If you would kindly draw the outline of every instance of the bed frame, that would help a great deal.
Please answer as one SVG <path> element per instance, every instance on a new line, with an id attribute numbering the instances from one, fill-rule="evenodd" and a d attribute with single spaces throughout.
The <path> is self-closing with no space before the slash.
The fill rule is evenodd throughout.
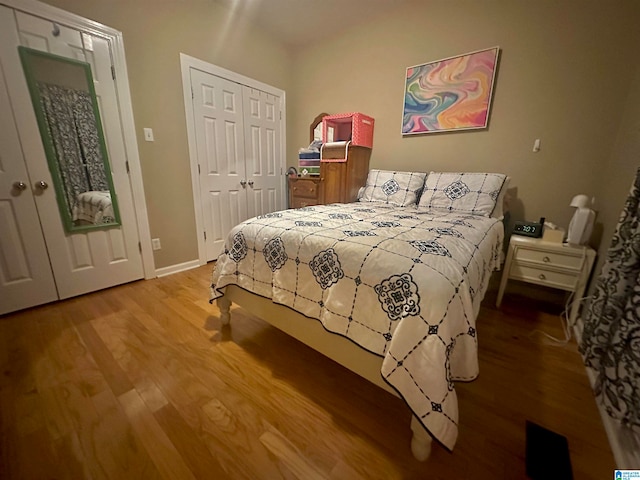
<path id="1" fill-rule="evenodd" d="M 361 348 L 347 338 L 328 332 L 319 321 L 312 321 L 307 317 L 287 307 L 274 303 L 269 299 L 253 294 L 234 285 L 227 285 L 224 296 L 216 300 L 220 313 L 221 322 L 227 326 L 230 322 L 230 307 L 233 302 L 245 310 L 284 332 L 394 395 L 399 396 L 397 392 L 384 381 L 381 375 L 381 369 L 383 358 Z M 431 455 L 432 437 L 414 414 L 411 421 L 410 427 L 412 431 L 411 449 L 415 458 L 420 461 L 425 461 Z"/>

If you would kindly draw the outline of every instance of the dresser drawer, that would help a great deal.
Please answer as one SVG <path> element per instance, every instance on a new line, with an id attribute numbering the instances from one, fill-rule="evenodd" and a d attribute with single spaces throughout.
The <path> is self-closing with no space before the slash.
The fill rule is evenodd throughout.
<path id="1" fill-rule="evenodd" d="M 512 263 L 508 277 L 516 280 L 520 280 L 556 288 L 572 291 L 575 289 L 579 276 L 579 272 L 573 273 L 546 269 L 542 267 L 538 268 L 517 263 Z"/>
<path id="2" fill-rule="evenodd" d="M 312 180 L 296 179 L 298 180 L 291 181 L 290 185 L 292 197 L 300 197 L 309 199 L 313 199 L 317 200 L 319 197 L 319 182 Z"/>
<path id="3" fill-rule="evenodd" d="M 580 270 L 582 267 L 583 259 L 583 255 L 574 255 L 570 253 L 564 253 L 547 251 L 536 249 L 532 249 L 524 247 L 517 247 L 514 253 L 514 261 L 521 262 L 526 262 L 544 265 L 551 265 L 555 267 L 566 268 L 574 270 Z"/>

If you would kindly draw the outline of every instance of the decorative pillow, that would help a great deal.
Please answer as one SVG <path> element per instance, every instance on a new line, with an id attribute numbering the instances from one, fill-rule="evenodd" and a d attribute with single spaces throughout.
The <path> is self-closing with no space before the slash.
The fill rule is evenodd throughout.
<path id="1" fill-rule="evenodd" d="M 358 198 L 359 202 L 383 202 L 400 206 L 406 206 L 415 205 L 421 193 L 426 177 L 426 173 L 414 172 L 398 172 L 372 169 L 369 173 L 365 186 L 359 191 Z"/>
<path id="2" fill-rule="evenodd" d="M 487 216 L 491 216 L 496 208 L 496 204 L 505 183 L 506 175 L 491 173 L 465 173 L 443 172 L 431 172 L 426 178 L 424 189 L 417 208 Z"/>

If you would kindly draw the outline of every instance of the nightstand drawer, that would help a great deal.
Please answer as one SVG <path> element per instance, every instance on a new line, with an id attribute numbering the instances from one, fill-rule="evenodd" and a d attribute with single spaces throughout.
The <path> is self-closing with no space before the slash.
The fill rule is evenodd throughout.
<path id="1" fill-rule="evenodd" d="M 317 181 L 310 180 L 298 179 L 299 180 L 292 181 L 290 185 L 291 191 L 293 197 L 299 197 L 318 200 L 319 196 L 319 186 Z"/>
<path id="2" fill-rule="evenodd" d="M 577 272 L 574 274 L 523 265 L 518 263 L 513 263 L 510 269 L 509 278 L 538 284 L 566 290 L 573 291 L 576 285 L 579 276 Z"/>
<path id="3" fill-rule="evenodd" d="M 575 270 L 579 270 L 582 268 L 583 260 L 583 255 L 574 255 L 570 253 L 563 253 L 532 249 L 524 247 L 516 247 L 514 254 L 514 261 L 534 263 L 543 265 L 547 265 Z"/>

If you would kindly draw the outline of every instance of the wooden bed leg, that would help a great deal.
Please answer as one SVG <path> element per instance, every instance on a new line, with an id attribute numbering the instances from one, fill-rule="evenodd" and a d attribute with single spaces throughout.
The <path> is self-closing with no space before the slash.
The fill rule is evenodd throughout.
<path id="1" fill-rule="evenodd" d="M 411 442 L 411 449 L 414 456 L 418 461 L 426 461 L 429 457 L 431 453 L 432 443 L 432 438 L 422 425 L 420 421 L 414 416 L 412 416 L 411 427 L 413 434 Z"/>
<path id="2" fill-rule="evenodd" d="M 220 311 L 220 320 L 223 325 L 228 325 L 230 322 L 230 312 L 231 302 L 228 298 L 223 296 L 216 300 L 218 307 Z"/>

